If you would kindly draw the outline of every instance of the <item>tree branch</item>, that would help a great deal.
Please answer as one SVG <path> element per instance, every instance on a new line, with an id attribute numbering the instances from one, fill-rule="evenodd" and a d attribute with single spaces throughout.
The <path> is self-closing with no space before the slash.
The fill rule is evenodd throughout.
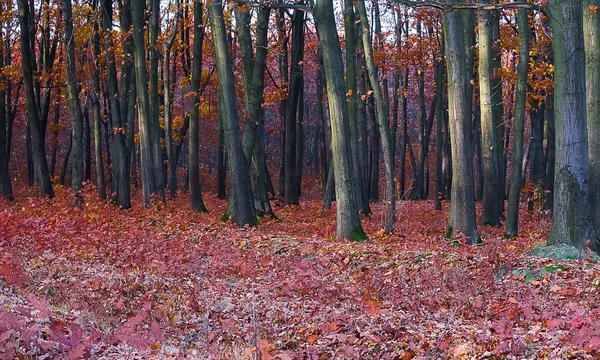
<path id="1" fill-rule="evenodd" d="M 455 10 L 465 9 L 484 10 L 494 10 L 517 9 L 524 8 L 522 9 L 534 10 L 546 14 L 546 9 L 545 8 L 535 4 L 526 2 L 510 2 L 498 4 L 465 3 L 450 2 L 448 3 L 432 0 L 421 1 L 415 0 L 393 0 L 394 2 L 416 8 L 421 7 L 428 7 L 447 12 Z"/>

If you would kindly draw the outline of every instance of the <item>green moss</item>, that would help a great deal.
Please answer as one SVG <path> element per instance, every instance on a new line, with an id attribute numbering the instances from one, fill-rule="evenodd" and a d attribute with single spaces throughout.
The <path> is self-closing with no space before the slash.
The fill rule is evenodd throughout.
<path id="1" fill-rule="evenodd" d="M 445 234 L 445 238 L 450 239 L 451 239 L 453 231 L 453 230 L 452 226 L 449 225 L 446 229 Z"/>
<path id="2" fill-rule="evenodd" d="M 363 229 L 359 226 L 352 231 L 350 240 L 356 242 L 362 242 L 363 240 L 367 240 L 368 238 Z"/>

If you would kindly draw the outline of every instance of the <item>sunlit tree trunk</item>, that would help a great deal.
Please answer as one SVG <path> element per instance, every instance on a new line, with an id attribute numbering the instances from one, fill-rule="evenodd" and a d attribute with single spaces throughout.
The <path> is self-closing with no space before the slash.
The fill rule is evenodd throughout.
<path id="1" fill-rule="evenodd" d="M 518 235 L 518 217 L 522 176 L 523 144 L 527 82 L 529 66 L 530 36 L 530 32 L 528 12 L 526 9 L 518 9 L 517 22 L 519 34 L 519 55 L 518 72 L 514 118 L 513 142 L 511 163 L 512 164 L 508 202 L 508 212 L 506 225 L 505 236 L 510 238 Z"/>
<path id="2" fill-rule="evenodd" d="M 554 48 L 554 61 L 556 137 L 556 168 L 554 190 L 554 206 L 551 230 L 547 242 L 553 245 L 565 243 L 580 248 L 585 248 L 588 239 L 592 249 L 598 250 L 597 241 L 590 215 L 588 192 L 588 136 L 586 120 L 586 93 L 585 62 L 582 2 L 554 0 L 550 0 L 548 6 L 553 34 Z"/>

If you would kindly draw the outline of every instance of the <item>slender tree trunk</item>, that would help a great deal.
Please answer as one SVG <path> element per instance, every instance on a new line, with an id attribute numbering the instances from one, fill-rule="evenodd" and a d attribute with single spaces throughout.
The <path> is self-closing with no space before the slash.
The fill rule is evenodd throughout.
<path id="1" fill-rule="evenodd" d="M 91 95 L 94 133 L 94 149 L 95 161 L 96 185 L 99 197 L 104 200 L 106 199 L 106 186 L 104 172 L 102 148 L 101 122 L 100 91 L 100 70 L 99 66 L 100 62 L 100 38 L 99 29 L 97 23 L 94 23 L 93 47 L 94 51 L 94 56 L 96 60 L 93 71 L 94 89 Z M 93 4 L 97 6 L 97 3 Z"/>
<path id="2" fill-rule="evenodd" d="M 502 53 L 500 45 L 500 23 L 501 11 L 491 11 L 491 50 L 491 65 L 493 70 L 491 72 L 491 94 L 493 106 L 493 121 L 495 132 L 494 138 L 495 142 L 494 146 L 495 150 L 496 161 L 498 168 L 498 188 L 499 186 L 498 196 L 493 200 L 497 203 L 493 206 L 500 211 L 500 217 L 504 217 L 504 202 L 506 195 L 506 174 L 507 160 L 505 150 L 508 146 L 508 140 L 505 144 L 505 139 L 508 139 L 506 128 L 504 121 L 504 108 L 503 87 L 501 72 L 502 68 Z"/>
<path id="3" fill-rule="evenodd" d="M 505 236 L 511 238 L 518 235 L 518 216 L 522 178 L 523 142 L 524 133 L 525 111 L 528 70 L 529 70 L 530 32 L 528 12 L 526 9 L 518 9 L 517 24 L 519 32 L 519 61 L 514 117 L 515 115 L 514 124 L 512 154 L 511 164 L 512 163 L 508 203 L 508 213 L 506 225 Z"/>
<path id="4" fill-rule="evenodd" d="M 148 76 L 146 68 L 146 49 L 145 45 L 144 32 L 146 24 L 145 18 L 146 4 L 145 0 L 131 0 L 132 14 L 134 33 L 134 60 L 137 100 L 137 109 L 140 144 L 142 189 L 142 197 L 144 206 L 149 207 L 152 203 L 152 195 L 161 195 L 157 182 L 161 179 L 156 178 L 156 173 L 153 149 L 152 122 L 150 118 L 150 103 L 148 87 Z"/>
<path id="5" fill-rule="evenodd" d="M 444 14 L 444 24 L 446 59 L 448 82 L 449 129 L 452 148 L 452 189 L 450 209 L 450 218 L 446 234 L 450 238 L 455 238 L 459 233 L 466 237 L 466 243 L 475 244 L 480 242 L 475 223 L 475 215 L 473 185 L 473 176 L 470 132 L 471 128 L 471 106 L 472 92 L 469 83 L 473 67 L 469 67 L 468 52 L 464 37 L 460 35 L 469 24 L 464 24 L 463 16 L 470 10 L 458 10 Z"/>
<path id="6" fill-rule="evenodd" d="M 163 59 L 163 80 L 164 102 L 165 139 L 166 150 L 168 161 L 168 186 L 171 197 L 173 198 L 177 196 L 177 176 L 176 172 L 177 168 L 177 161 L 175 157 L 173 139 L 173 133 L 171 101 L 172 97 L 171 91 L 170 64 L 171 50 L 177 35 L 180 10 L 179 0 L 175 0 L 175 7 L 176 11 L 173 21 L 173 25 L 171 34 L 167 42 L 165 43 Z"/>
<path id="7" fill-rule="evenodd" d="M 281 90 L 285 90 L 287 94 L 289 94 L 288 51 L 288 38 L 286 34 L 285 19 L 285 9 L 280 9 L 278 14 L 277 23 L 278 40 L 280 48 L 279 51 L 279 68 L 280 86 Z M 281 149 L 281 155 L 278 190 L 280 197 L 284 198 L 285 186 L 285 142 L 286 136 L 285 132 L 286 126 L 286 116 L 288 97 L 287 96 L 280 102 L 279 110 L 281 125 L 280 137 Z"/>
<path id="8" fill-rule="evenodd" d="M 129 117 L 130 128 L 126 128 L 128 107 L 121 107 L 121 103 L 127 104 L 127 99 L 123 100 L 120 96 L 129 97 L 125 90 L 130 86 L 125 84 L 131 82 L 131 65 L 124 65 L 121 72 L 123 87 L 123 92 L 119 92 L 115 56 L 112 48 L 114 43 L 112 36 L 113 10 L 111 0 L 102 0 L 103 14 L 102 22 L 104 37 L 104 48 L 106 59 L 106 77 L 109 105 L 113 121 L 114 133 L 113 137 L 114 145 L 113 151 L 114 159 L 111 172 L 116 181 L 117 205 L 123 209 L 131 208 L 130 191 L 130 155 L 126 137 L 128 135 L 133 136 L 133 116 Z M 102 162 L 101 131 L 101 125 L 98 111 L 98 119 L 94 114 L 94 126 L 97 174 L 97 184 L 99 189 L 106 186 L 101 184 L 105 182 Z M 121 11 L 122 24 L 127 28 L 132 27 L 128 22 L 127 11 Z M 127 44 L 125 51 L 130 49 L 131 45 Z M 98 171 L 102 171 L 102 177 L 99 177 Z M 131 59 L 126 62 L 131 64 Z"/>
<path id="9" fill-rule="evenodd" d="M 75 193 L 82 189 L 84 180 L 83 165 L 83 115 L 79 98 L 79 93 L 77 83 L 74 35 L 72 17 L 71 0 L 63 0 L 63 14 L 65 25 L 65 35 L 67 66 L 67 85 L 72 121 L 72 127 L 71 136 L 73 137 L 72 154 L 71 158 L 72 164 L 71 176 L 72 184 L 72 191 Z"/>
<path id="10" fill-rule="evenodd" d="M 413 200 L 418 200 L 425 199 L 425 162 L 428 146 L 425 141 L 426 116 L 425 93 L 425 77 L 423 65 L 419 64 L 416 71 L 416 75 L 419 95 L 418 130 L 418 134 L 419 148 L 417 168 L 414 170 L 415 176 L 410 197 Z M 417 34 L 419 39 L 422 39 L 421 21 L 417 20 Z M 421 47 L 419 45 L 419 58 L 422 59 Z"/>
<path id="11" fill-rule="evenodd" d="M 12 87 L 3 74 L 0 76 L 0 80 L 3 84 L 3 86 L 0 90 L 0 193 L 3 197 L 12 201 L 13 199 L 13 193 L 9 170 L 9 154 L 6 150 L 10 147 L 7 144 L 7 121 L 10 114 L 10 108 L 11 104 L 7 102 L 6 92 L 12 90 Z M 0 51 L 0 69 L 4 66 L 5 51 L 9 52 L 7 48 Z M 1 6 L 0 10 L 5 10 Z"/>
<path id="12" fill-rule="evenodd" d="M 193 94 L 191 101 L 188 144 L 188 183 L 190 194 L 190 207 L 193 211 L 200 212 L 208 212 L 203 201 L 201 190 L 199 159 L 199 117 L 200 97 L 199 93 L 202 67 L 202 45 L 204 37 L 204 28 L 202 25 L 203 3 L 199 0 L 194 0 L 193 4 L 194 8 L 194 33 L 191 90 Z"/>
<path id="13" fill-rule="evenodd" d="M 228 207 L 228 212 L 225 217 L 231 217 L 238 226 L 248 225 L 252 226 L 258 224 L 254 211 L 253 196 L 250 184 L 250 177 L 239 133 L 239 121 L 236 102 L 234 78 L 227 41 L 221 0 L 213 0 L 209 6 L 209 17 L 213 38 L 218 79 L 221 108 L 223 115 L 223 127 L 228 156 L 232 187 Z"/>
<path id="14" fill-rule="evenodd" d="M 25 98 L 26 104 L 27 124 L 31 131 L 32 149 L 36 178 L 40 187 L 40 193 L 42 197 L 54 197 L 54 193 L 50 179 L 41 128 L 41 122 L 36 101 L 34 86 L 34 79 L 32 65 L 32 60 L 30 28 L 30 16 L 26 0 L 17 0 L 20 26 L 21 57 Z"/>
<path id="15" fill-rule="evenodd" d="M 298 192 L 296 186 L 297 150 L 297 145 L 296 128 L 298 119 L 297 115 L 299 102 L 304 100 L 300 98 L 301 90 L 304 86 L 303 75 L 303 67 L 302 63 L 304 56 L 304 11 L 296 10 L 293 15 L 292 24 L 291 71 L 289 93 L 287 104 L 285 127 L 285 180 L 284 203 L 290 205 L 299 203 Z"/>
<path id="16" fill-rule="evenodd" d="M 394 155 L 392 152 L 390 133 L 389 108 L 388 97 L 384 95 L 388 92 L 388 88 L 380 89 L 378 78 L 374 60 L 368 21 L 364 0 L 357 0 L 357 8 L 360 15 L 360 19 L 362 26 L 362 37 L 365 54 L 365 60 L 377 108 L 377 120 L 381 138 L 384 157 L 386 180 L 386 214 L 384 230 L 387 234 L 393 231 L 396 201 L 394 171 Z"/>
<path id="17" fill-rule="evenodd" d="M 70 135 L 69 140 L 69 141 L 65 155 L 62 163 L 61 170 L 59 178 L 59 182 L 60 186 L 65 184 L 65 180 L 68 168 L 69 161 L 72 149 L 73 140 L 71 136 Z"/>
<path id="18" fill-rule="evenodd" d="M 226 167 L 227 159 L 225 149 L 224 137 L 222 123 L 222 117 L 219 115 L 218 134 L 217 164 L 217 197 L 220 199 L 226 199 Z"/>
<path id="19" fill-rule="evenodd" d="M 569 2 L 557 0 L 550 0 L 548 6 L 554 41 L 555 95 L 556 139 L 556 168 L 553 218 L 548 243 L 553 245 L 566 243 L 581 249 L 586 248 L 586 241 L 591 240 L 589 246 L 596 251 L 598 250 L 597 238 L 593 228 L 588 199 L 588 136 L 586 123 L 584 31 L 583 33 L 583 9 L 582 2 Z"/>
<path id="20" fill-rule="evenodd" d="M 445 111 L 443 103 L 444 79 L 444 64 L 443 60 L 445 55 L 444 46 L 444 36 L 442 32 L 441 36 L 440 49 L 440 56 L 435 61 L 435 75 L 436 97 L 438 100 L 436 104 L 436 183 L 435 206 L 435 210 L 441 210 L 442 206 L 441 202 L 444 197 L 443 164 L 443 149 L 444 139 L 443 126 L 445 115 Z"/>
<path id="21" fill-rule="evenodd" d="M 159 63 L 158 38 L 160 34 L 160 26 L 159 22 L 160 14 L 160 0 L 149 0 L 150 10 L 150 17 L 148 26 L 149 32 L 149 85 L 148 108 L 148 132 L 151 139 L 151 143 L 152 158 L 154 169 L 155 182 L 157 193 L 164 200 L 164 190 L 166 187 L 166 178 L 161 141 L 163 134 L 159 122 L 159 115 L 160 103 L 158 90 L 159 88 Z"/>
<path id="22" fill-rule="evenodd" d="M 360 138 L 359 131 L 357 103 L 358 99 L 356 47 L 355 15 L 354 4 L 354 0 L 344 0 L 344 28 L 346 44 L 345 54 L 346 56 L 346 90 L 348 118 L 350 130 L 350 145 L 352 154 L 354 183 L 356 191 L 356 199 L 361 212 L 366 215 L 371 213 L 369 202 L 364 193 L 364 180 L 363 175 L 364 171 L 360 156 L 359 141 L 367 141 Z"/>
<path id="23" fill-rule="evenodd" d="M 323 51 L 323 57 L 324 71 L 327 84 L 327 91 L 332 134 L 331 141 L 333 166 L 335 177 L 336 196 L 337 204 L 337 237 L 357 241 L 367 238 L 361 226 L 352 173 L 351 149 L 348 142 L 350 132 L 344 91 L 345 87 L 343 75 L 343 63 L 341 49 L 335 24 L 332 0 L 316 0 L 314 16 L 316 27 Z"/>
<path id="24" fill-rule="evenodd" d="M 591 209 L 591 218 L 596 234 L 600 234 L 600 43 L 600 14 L 596 11 L 600 5 L 600 0 L 585 0 L 583 9 L 584 13 L 584 34 L 585 48 L 587 121 L 589 149 L 588 151 L 589 165 L 589 201 Z"/>

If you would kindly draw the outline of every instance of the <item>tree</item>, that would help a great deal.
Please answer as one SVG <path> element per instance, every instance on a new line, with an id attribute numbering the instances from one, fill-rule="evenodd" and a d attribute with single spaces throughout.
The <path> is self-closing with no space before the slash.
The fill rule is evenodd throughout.
<path id="1" fill-rule="evenodd" d="M 72 191 L 75 193 L 82 189 L 83 185 L 83 117 L 79 96 L 76 73 L 75 44 L 72 17 L 72 11 L 71 0 L 63 0 L 63 12 L 65 31 L 65 40 L 67 63 L 67 87 L 69 99 L 72 121 L 72 128 L 71 132 L 72 140 L 72 152 L 71 156 L 72 168 Z"/>
<path id="2" fill-rule="evenodd" d="M 304 46 L 304 11 L 299 10 L 295 10 L 292 20 L 291 70 L 285 122 L 285 180 L 284 203 L 288 205 L 299 203 L 299 195 L 296 178 L 296 166 L 302 166 L 302 164 L 297 164 L 297 150 L 296 127 L 297 121 L 303 121 L 303 119 L 297 119 L 299 103 L 305 100 L 299 96 L 303 93 L 300 89 L 304 87 L 303 72 Z"/>
<path id="3" fill-rule="evenodd" d="M 360 16 L 360 20 L 362 27 L 362 37 L 365 55 L 365 60 L 370 81 L 377 109 L 377 121 L 382 142 L 384 157 L 386 180 L 386 215 L 384 229 L 386 233 L 392 232 L 394 224 L 394 216 L 396 203 L 394 173 L 394 156 L 392 149 L 390 132 L 389 105 L 387 97 L 383 95 L 387 92 L 387 88 L 382 89 L 379 84 L 377 73 L 373 56 L 373 49 L 371 41 L 369 26 L 364 0 L 358 0 L 356 5 Z"/>
<path id="4" fill-rule="evenodd" d="M 150 103 L 148 87 L 148 76 L 146 68 L 146 50 L 144 34 L 146 23 L 145 18 L 146 2 L 141 0 L 131 0 L 131 5 L 134 34 L 134 62 L 136 86 L 138 123 L 140 142 L 142 189 L 142 197 L 144 206 L 150 206 L 152 202 L 152 195 L 158 195 L 162 197 L 162 192 L 157 183 L 160 179 L 159 173 L 163 170 L 156 167 L 156 162 L 154 158 L 152 129 L 151 128 L 153 123 L 150 118 Z"/>
<path id="5" fill-rule="evenodd" d="M 366 235 L 361 226 L 352 173 L 351 149 L 347 140 L 350 134 L 344 90 L 345 88 L 342 55 L 334 17 L 332 0 L 317 0 L 315 6 L 314 17 L 318 35 L 323 51 L 323 68 L 325 76 L 331 125 L 331 139 L 332 159 L 335 177 L 337 228 L 336 234 L 338 238 L 343 238 L 355 241 L 366 239 Z"/>
<path id="6" fill-rule="evenodd" d="M 190 201 L 190 207 L 193 211 L 200 212 L 207 212 L 206 208 L 203 201 L 201 190 L 199 162 L 199 136 L 198 131 L 200 98 L 199 94 L 202 63 L 202 46 L 204 35 L 204 26 L 202 25 L 203 3 L 199 0 L 194 0 L 193 6 L 194 8 L 194 32 L 193 51 L 192 74 L 191 89 L 193 94 L 191 102 L 189 127 L 188 150 L 188 162 Z"/>
<path id="7" fill-rule="evenodd" d="M 468 244 L 475 244 L 481 242 L 475 225 L 475 217 L 471 144 L 472 144 L 470 137 L 471 127 L 470 111 L 472 94 L 469 90 L 469 75 L 472 71 L 467 60 L 467 51 L 464 38 L 461 34 L 464 27 L 463 13 L 471 10 L 458 10 L 444 13 L 443 21 L 446 56 L 446 63 L 448 78 L 448 97 L 450 141 L 452 145 L 452 181 L 449 224 L 446 233 L 447 237 L 453 238 L 459 233 L 467 237 Z"/>
<path id="8" fill-rule="evenodd" d="M 180 7 L 179 0 L 175 0 L 175 15 L 173 21 L 173 25 L 170 36 L 164 46 L 163 65 L 163 78 L 164 100 L 165 139 L 166 150 L 168 162 L 168 186 L 171 197 L 175 197 L 177 192 L 176 160 L 174 151 L 171 106 L 172 95 L 171 92 L 170 66 L 171 62 L 171 50 L 177 36 L 180 11 Z"/>
<path id="9" fill-rule="evenodd" d="M 478 13 L 479 45 L 479 77 L 481 132 L 482 142 L 481 146 L 482 156 L 483 196 L 483 209 L 479 225 L 499 226 L 502 213 L 501 203 L 498 199 L 505 195 L 500 186 L 500 172 L 497 152 L 502 150 L 497 147 L 502 144 L 502 139 L 497 139 L 497 129 L 494 110 L 494 99 L 492 87 L 492 17 L 490 11 L 481 9 Z M 489 4 L 489 0 L 481 2 Z"/>
<path id="10" fill-rule="evenodd" d="M 512 165 L 510 183 L 508 203 L 508 211 L 505 234 L 506 237 L 515 237 L 518 233 L 518 216 L 522 178 L 523 143 L 526 101 L 527 77 L 529 68 L 530 32 L 528 13 L 526 9 L 519 9 L 517 17 L 519 36 L 519 53 L 518 74 L 514 118 L 512 157 L 511 161 Z"/>
<path id="11" fill-rule="evenodd" d="M 580 248 L 585 248 L 587 240 L 591 240 L 590 248 L 598 250 L 597 239 L 591 221 L 588 194 L 588 136 L 586 120 L 586 87 L 583 19 L 583 2 L 571 1 L 550 0 L 548 4 L 554 43 L 554 75 L 556 134 L 556 149 L 553 217 L 548 243 L 552 245 L 565 243 Z"/>
<path id="12" fill-rule="evenodd" d="M 24 86 L 23 84 L 26 106 L 27 124 L 31 134 L 34 170 L 40 189 L 41 196 L 54 197 L 54 192 L 51 183 L 42 133 L 42 125 L 36 99 L 34 88 L 33 61 L 32 47 L 30 32 L 30 17 L 27 0 L 18 0 L 17 3 L 19 12 L 21 56 L 21 60 Z"/>
<path id="13" fill-rule="evenodd" d="M 584 0 L 584 40 L 585 44 L 586 103 L 589 150 L 588 156 L 589 160 L 589 173 L 588 177 L 589 191 L 589 202 L 592 210 L 590 214 L 592 223 L 597 234 L 600 233 L 600 117 L 600 43 L 600 14 L 597 10 L 600 5 L 600 1 L 596 0 Z"/>
<path id="14" fill-rule="evenodd" d="M 233 71 L 227 41 L 227 37 L 221 0 L 213 0 L 209 6 L 209 17 L 215 52 L 215 56 L 219 88 L 219 92 L 225 141 L 228 152 L 228 162 L 231 179 L 231 192 L 228 203 L 228 208 L 225 218 L 231 218 L 239 226 L 248 225 L 252 226 L 258 224 L 254 211 L 253 197 L 247 163 L 245 158 L 239 133 L 239 123 Z"/>

